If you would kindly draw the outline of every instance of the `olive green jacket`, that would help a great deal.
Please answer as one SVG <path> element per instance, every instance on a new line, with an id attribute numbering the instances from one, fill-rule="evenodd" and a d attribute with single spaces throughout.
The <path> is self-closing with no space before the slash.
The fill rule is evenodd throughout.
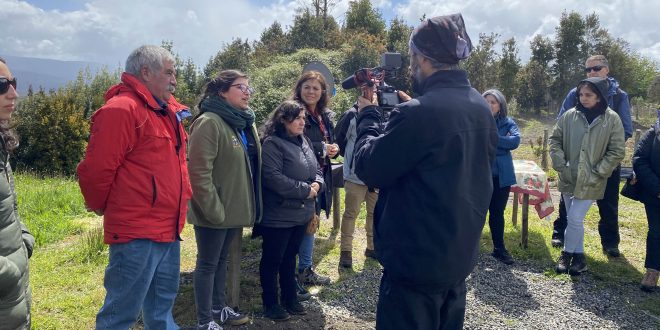
<path id="1" fill-rule="evenodd" d="M 607 179 L 625 156 L 625 142 L 623 126 L 619 115 L 608 107 L 604 114 L 598 117 L 589 125 L 585 116 L 578 109 L 573 108 L 560 117 L 555 126 L 549 141 L 552 163 L 559 176 L 558 191 L 565 193 L 571 193 L 576 198 L 586 200 L 597 200 L 603 198 Z"/>
<path id="2" fill-rule="evenodd" d="M 0 154 L 0 329 L 29 329 L 31 297 L 29 282 L 29 264 L 28 260 L 34 244 L 34 238 L 20 221 L 17 212 L 13 176 L 8 160 L 8 156 L 2 147 Z M 4 147 L 4 140 L 1 145 Z"/>
<path id="3" fill-rule="evenodd" d="M 259 142 L 256 126 L 251 127 L 252 131 L 257 142 L 258 158 L 258 168 L 253 171 L 257 177 L 254 181 L 251 174 L 249 157 L 242 143 L 239 133 L 233 129 L 218 115 L 210 112 L 205 112 L 195 119 L 191 127 L 191 132 L 189 138 L 189 159 L 188 168 L 193 194 L 188 210 L 187 219 L 189 223 L 198 226 L 220 229 L 225 228 L 235 228 L 251 226 L 260 222 L 262 206 L 261 191 L 261 146 Z"/>

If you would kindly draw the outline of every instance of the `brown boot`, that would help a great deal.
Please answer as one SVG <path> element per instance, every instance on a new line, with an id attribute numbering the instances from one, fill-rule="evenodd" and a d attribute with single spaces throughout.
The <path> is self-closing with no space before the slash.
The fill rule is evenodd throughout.
<path id="1" fill-rule="evenodd" d="M 657 287 L 660 271 L 649 268 L 647 268 L 643 279 L 641 283 L 641 288 L 643 291 L 650 292 L 656 289 Z"/>
<path id="2" fill-rule="evenodd" d="M 347 268 L 352 268 L 352 251 L 341 251 L 340 256 L 339 263 L 340 267 Z"/>

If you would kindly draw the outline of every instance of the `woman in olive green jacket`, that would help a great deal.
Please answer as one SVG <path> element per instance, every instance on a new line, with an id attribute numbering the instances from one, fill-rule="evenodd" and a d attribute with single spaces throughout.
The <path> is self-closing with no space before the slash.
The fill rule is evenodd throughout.
<path id="1" fill-rule="evenodd" d="M 550 154 L 554 168 L 559 176 L 558 188 L 566 204 L 568 225 L 565 231 L 564 247 L 556 267 L 558 273 L 568 272 L 575 276 L 587 270 L 584 254 L 584 219 L 593 201 L 603 198 L 607 179 L 622 160 L 625 153 L 625 145 L 624 130 L 619 115 L 608 107 L 607 100 L 608 80 L 603 78 L 593 77 L 581 81 L 577 88 L 578 101 L 576 107 L 568 111 L 558 119 L 550 139 Z"/>
<path id="2" fill-rule="evenodd" d="M 225 70 L 207 85 L 203 100 L 199 103 L 200 115 L 193 121 L 189 140 L 189 163 L 188 167 L 193 193 L 188 214 L 188 222 L 194 225 L 198 251 L 194 280 L 194 287 L 199 329 L 216 329 L 216 322 L 238 325 L 248 322 L 247 316 L 237 313 L 227 306 L 225 299 L 225 284 L 229 247 L 233 239 L 241 239 L 242 227 L 248 227 L 260 222 L 262 206 L 261 197 L 261 149 L 254 121 L 255 115 L 247 104 L 254 90 L 249 86 L 248 77 L 239 71 Z"/>
<path id="3" fill-rule="evenodd" d="M 29 264 L 28 260 L 32 253 L 34 238 L 27 230 L 18 217 L 16 197 L 13 176 L 9 160 L 9 153 L 19 145 L 13 130 L 9 129 L 9 122 L 17 100 L 16 81 L 2 58 L 0 58 L 0 329 L 4 330 L 25 329 L 30 329 L 30 314 L 31 296 L 29 284 Z"/>

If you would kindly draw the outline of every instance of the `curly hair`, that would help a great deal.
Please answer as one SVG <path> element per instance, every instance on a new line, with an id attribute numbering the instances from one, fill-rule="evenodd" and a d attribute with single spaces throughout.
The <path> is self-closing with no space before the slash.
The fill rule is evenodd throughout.
<path id="1" fill-rule="evenodd" d="M 296 101 L 290 100 L 286 100 L 279 105 L 271 114 L 268 120 L 265 124 L 263 139 L 269 136 L 276 135 L 282 136 L 286 134 L 286 130 L 285 123 L 289 123 L 296 119 L 300 113 L 304 108 L 302 104 Z"/>
<path id="2" fill-rule="evenodd" d="M 302 85 L 306 82 L 311 80 L 315 80 L 319 82 L 321 86 L 322 92 L 321 97 L 316 105 L 316 109 L 313 110 L 317 113 L 321 113 L 327 108 L 329 103 L 329 99 L 327 91 L 327 83 L 324 77 L 320 72 L 316 71 L 308 71 L 303 73 L 297 81 L 292 94 L 291 99 L 296 101 L 306 106 L 307 104 L 303 101 L 302 96 Z"/>

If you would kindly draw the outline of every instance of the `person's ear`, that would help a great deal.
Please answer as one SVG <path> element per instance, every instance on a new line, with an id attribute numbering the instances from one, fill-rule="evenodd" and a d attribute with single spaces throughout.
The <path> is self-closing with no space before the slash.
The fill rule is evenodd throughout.
<path id="1" fill-rule="evenodd" d="M 143 81 L 149 81 L 151 77 L 150 71 L 148 67 L 146 66 L 142 66 L 140 70 L 140 75 Z"/>

